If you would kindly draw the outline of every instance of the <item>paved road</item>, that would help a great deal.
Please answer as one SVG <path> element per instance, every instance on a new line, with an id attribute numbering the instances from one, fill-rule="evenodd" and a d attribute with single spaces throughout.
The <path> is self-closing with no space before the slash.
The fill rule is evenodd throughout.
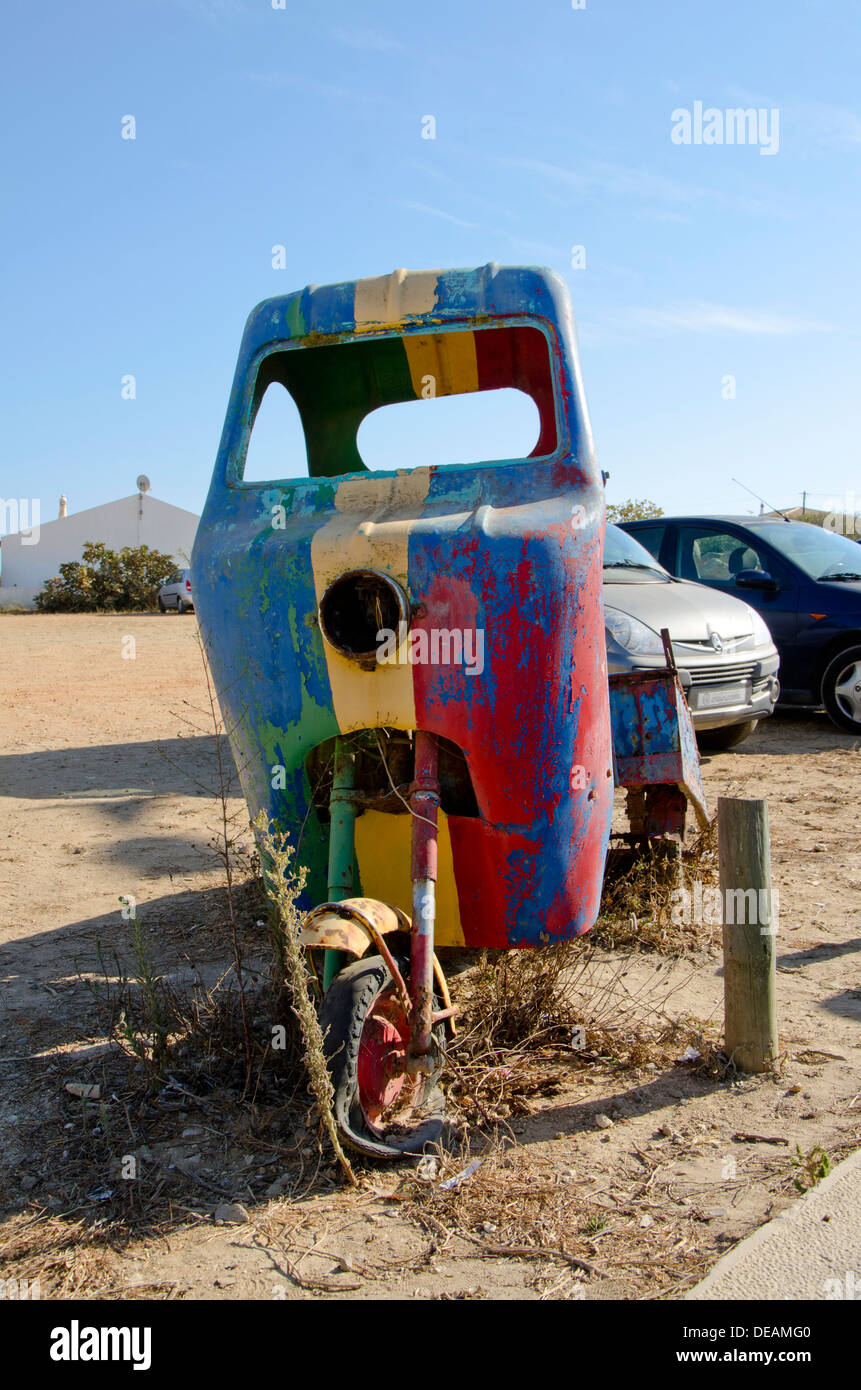
<path id="1" fill-rule="evenodd" d="M 842 1163 L 824 1180 L 776 1218 L 763 1226 L 717 1263 L 707 1278 L 687 1293 L 687 1300 L 802 1300 L 849 1299 L 861 1301 L 861 1149 Z"/>

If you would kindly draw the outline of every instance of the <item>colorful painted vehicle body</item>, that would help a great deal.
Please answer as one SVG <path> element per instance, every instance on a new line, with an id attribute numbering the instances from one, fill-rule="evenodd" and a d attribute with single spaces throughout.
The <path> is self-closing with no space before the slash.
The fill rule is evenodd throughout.
<path id="1" fill-rule="evenodd" d="M 467 271 L 404 273 L 298 292 L 266 301 L 252 312 L 245 331 L 216 468 L 192 555 L 196 605 L 225 719 L 251 815 L 263 810 L 293 840 L 308 871 L 307 906 L 330 900 L 327 878 L 335 739 L 353 735 L 354 894 L 412 914 L 410 787 L 414 776 L 414 730 L 434 735 L 439 753 L 435 942 L 444 945 L 520 947 L 565 940 L 587 930 L 597 917 L 609 831 L 613 789 L 602 601 L 603 488 L 594 458 L 565 286 L 549 271 L 491 266 Z M 514 386 L 532 395 L 540 414 L 540 437 L 531 457 L 369 473 L 358 452 L 355 433 L 366 414 L 383 405 L 422 398 L 431 379 L 436 396 Z M 309 477 L 243 482 L 249 438 L 263 392 L 275 380 L 288 387 L 305 430 Z M 393 661 L 378 662 L 376 627 L 397 632 Z"/>

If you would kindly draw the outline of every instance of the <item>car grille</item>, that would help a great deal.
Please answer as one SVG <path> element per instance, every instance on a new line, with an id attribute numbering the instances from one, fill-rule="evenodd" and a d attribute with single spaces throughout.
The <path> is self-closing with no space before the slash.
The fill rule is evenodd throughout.
<path id="1" fill-rule="evenodd" d="M 725 663 L 704 665 L 689 669 L 692 685 L 697 686 L 722 684 L 752 679 L 756 663 Z"/>

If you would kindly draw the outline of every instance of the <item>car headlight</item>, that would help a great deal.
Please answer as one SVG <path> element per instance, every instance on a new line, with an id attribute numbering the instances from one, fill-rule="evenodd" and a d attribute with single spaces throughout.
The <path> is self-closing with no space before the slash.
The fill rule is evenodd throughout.
<path id="1" fill-rule="evenodd" d="M 636 655 L 663 655 L 663 644 L 660 635 L 641 621 L 626 613 L 611 607 L 605 607 L 605 627 L 619 645 L 629 652 Z"/>
<path id="2" fill-rule="evenodd" d="M 772 637 L 769 628 L 757 611 L 748 605 L 748 611 L 751 617 L 753 630 L 753 639 L 755 645 L 772 644 Z"/>

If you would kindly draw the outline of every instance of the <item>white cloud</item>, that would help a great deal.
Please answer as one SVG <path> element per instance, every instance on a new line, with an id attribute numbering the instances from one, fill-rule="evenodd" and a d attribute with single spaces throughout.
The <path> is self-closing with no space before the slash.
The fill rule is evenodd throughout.
<path id="1" fill-rule="evenodd" d="M 854 153 L 861 153 L 861 113 L 851 107 L 820 101 L 779 101 L 732 86 L 729 91 L 733 100 L 745 106 L 778 108 L 781 113 L 781 123 L 790 133 L 787 138 L 785 148 L 803 154 L 826 150 L 835 150 Z"/>
<path id="2" fill-rule="evenodd" d="M 704 203 L 757 213 L 768 212 L 773 216 L 777 211 L 772 200 L 768 202 L 758 197 L 736 192 L 728 193 L 696 184 L 688 180 L 678 180 L 637 168 L 605 162 L 592 162 L 581 169 L 569 169 L 546 161 L 524 158 L 505 158 L 501 162 L 537 175 L 557 188 L 568 188 L 577 194 L 601 193 L 687 208 Z"/>
<path id="3" fill-rule="evenodd" d="M 481 229 L 479 224 L 462 219 L 443 210 L 419 202 L 408 200 L 403 200 L 401 205 L 411 210 L 436 217 L 467 229 Z"/>
<path id="4" fill-rule="evenodd" d="M 313 93 L 329 101 L 340 101 L 362 105 L 372 105 L 376 107 L 393 104 L 391 98 L 378 91 L 370 89 L 350 89 L 289 73 L 265 72 L 242 72 L 242 79 L 264 86 L 286 86 Z"/>
<path id="5" fill-rule="evenodd" d="M 841 150 L 861 151 L 861 116 L 852 109 L 831 104 L 810 102 L 793 106 L 786 111 L 788 118 L 818 145 Z"/>
<path id="6" fill-rule="evenodd" d="M 634 309 L 627 311 L 624 317 L 629 324 L 646 328 L 659 328 L 701 332 L 781 336 L 830 330 L 827 324 L 793 318 L 779 314 L 739 308 L 699 301 L 693 301 L 662 309 Z"/>
<path id="7" fill-rule="evenodd" d="M 368 29 L 350 30 L 339 28 L 332 31 L 333 38 L 338 42 L 352 48 L 366 52 L 387 53 L 402 52 L 406 50 L 404 44 L 392 36 Z"/>
<path id="8" fill-rule="evenodd" d="M 162 0 L 162 3 L 168 3 L 205 22 L 217 25 L 226 20 L 244 13 L 245 7 L 241 0 Z"/>

